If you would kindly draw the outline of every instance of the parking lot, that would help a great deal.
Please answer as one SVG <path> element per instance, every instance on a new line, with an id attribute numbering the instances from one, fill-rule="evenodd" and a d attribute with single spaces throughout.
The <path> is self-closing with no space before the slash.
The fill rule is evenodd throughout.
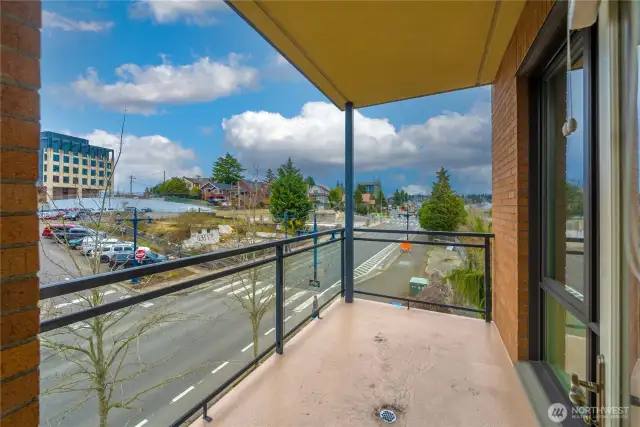
<path id="1" fill-rule="evenodd" d="M 109 271 L 110 269 L 109 265 L 104 263 L 99 265 L 99 271 L 93 271 L 88 258 L 77 250 L 69 247 L 63 243 L 57 243 L 55 239 L 43 237 L 42 233 L 45 227 L 50 224 L 58 221 L 40 221 L 39 228 L 40 239 L 39 248 L 40 270 L 38 274 L 39 278 L 41 284 L 46 284 Z"/>

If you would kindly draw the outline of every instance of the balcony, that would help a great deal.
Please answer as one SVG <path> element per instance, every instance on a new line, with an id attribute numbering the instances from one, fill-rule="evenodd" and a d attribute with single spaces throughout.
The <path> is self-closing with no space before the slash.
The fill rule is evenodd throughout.
<path id="1" fill-rule="evenodd" d="M 216 426 L 220 427 L 243 426 L 381 426 L 380 412 L 387 408 L 396 414 L 398 426 L 424 426 L 426 420 L 437 420 L 439 426 L 453 427 L 470 425 L 523 427 L 536 425 L 495 326 L 481 320 L 420 310 L 406 309 L 379 302 L 357 299 L 352 305 L 337 300 L 322 315 L 322 320 L 316 320 L 287 342 L 285 355 L 270 357 L 249 376 L 207 411 L 212 423 L 199 418 L 191 427 Z"/>
<path id="2" fill-rule="evenodd" d="M 534 426 L 533 417 L 495 325 L 491 321 L 490 234 L 433 232 L 392 229 L 393 224 L 355 230 L 354 289 L 350 289 L 345 270 L 345 229 L 338 229 L 46 285 L 41 288 L 42 323 L 41 425 L 124 425 L 221 426 L 380 425 L 380 411 L 393 410 L 399 425 L 423 425 L 423 419 L 437 419 L 447 427 L 474 425 Z M 425 247 L 451 251 L 454 247 L 485 253 L 484 283 L 473 291 L 478 297 L 473 304 L 456 305 L 409 289 L 409 281 L 424 274 Z M 164 287 L 136 289 L 127 281 L 214 263 L 228 266 L 221 270 L 192 275 Z"/>

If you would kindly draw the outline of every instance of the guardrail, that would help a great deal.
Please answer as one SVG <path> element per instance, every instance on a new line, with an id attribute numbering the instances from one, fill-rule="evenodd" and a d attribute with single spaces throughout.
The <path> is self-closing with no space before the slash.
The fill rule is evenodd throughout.
<path id="1" fill-rule="evenodd" d="M 411 303 L 458 310 L 483 314 L 486 322 L 491 322 L 492 304 L 491 281 L 491 256 L 490 243 L 495 234 L 489 233 L 461 232 L 410 230 L 376 229 L 375 233 L 388 234 L 413 235 L 437 237 L 452 237 L 456 238 L 454 242 L 430 241 L 425 241 L 404 239 L 400 240 L 396 239 L 368 238 L 355 236 L 353 240 L 358 241 L 399 243 L 410 243 L 414 245 L 443 246 L 449 247 L 472 248 L 484 249 L 484 307 L 478 309 L 476 308 L 424 301 L 412 298 L 382 294 L 359 290 L 354 290 L 354 294 L 356 294 L 393 299 L 406 302 L 409 309 Z M 484 243 L 463 243 L 458 241 L 459 237 L 475 238 L 482 239 Z M 355 228 L 353 232 L 370 232 L 370 229 Z"/>
<path id="2" fill-rule="evenodd" d="M 227 380 L 171 425 L 178 427 L 202 409 L 203 419 L 210 420 L 206 413 L 210 402 L 220 395 L 274 350 L 279 354 L 283 353 L 285 341 L 338 296 L 344 292 L 344 267 L 341 261 L 340 288 L 332 295 L 315 311 L 306 316 L 286 333 L 284 328 L 285 296 L 284 260 L 295 255 L 333 244 L 340 244 L 340 253 L 344 254 L 344 229 L 334 229 L 296 237 L 201 255 L 155 264 L 114 271 L 97 275 L 44 285 L 40 289 L 40 301 L 48 299 L 93 289 L 131 279 L 213 261 L 218 261 L 258 251 L 262 254 L 258 260 L 233 266 L 223 271 L 216 272 L 168 286 L 89 308 L 76 312 L 49 319 L 43 320 L 40 325 L 40 332 L 45 333 L 170 294 L 188 289 L 204 283 L 236 274 L 275 261 L 275 342 L 246 364 Z M 292 244 L 327 235 L 332 235 L 330 240 L 297 249 L 289 249 Z M 273 256 L 268 254 L 274 250 Z"/>

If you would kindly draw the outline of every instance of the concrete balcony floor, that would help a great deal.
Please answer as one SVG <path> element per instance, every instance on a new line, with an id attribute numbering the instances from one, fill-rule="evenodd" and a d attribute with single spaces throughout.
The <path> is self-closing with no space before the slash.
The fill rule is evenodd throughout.
<path id="1" fill-rule="evenodd" d="M 529 427 L 537 426 L 531 409 L 495 326 L 481 320 L 400 307 L 356 298 L 352 305 L 337 301 L 322 313 L 322 319 L 314 321 L 286 343 L 284 356 L 274 355 L 208 410 L 212 423 L 199 419 L 191 427 L 238 427 L 261 426 L 286 427 L 316 426 L 386 426 L 377 416 L 381 408 L 390 408 L 396 411 L 398 418 L 394 425 L 452 427 L 464 426 Z"/>

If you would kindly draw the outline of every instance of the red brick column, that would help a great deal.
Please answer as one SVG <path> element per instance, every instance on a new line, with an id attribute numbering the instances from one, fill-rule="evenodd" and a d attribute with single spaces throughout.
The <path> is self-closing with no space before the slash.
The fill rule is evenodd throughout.
<path id="1" fill-rule="evenodd" d="M 525 6 L 503 59 L 492 89 L 492 185 L 493 201 L 492 210 L 495 239 L 493 250 L 493 317 L 512 361 L 527 359 L 529 346 L 528 326 L 529 322 L 528 291 L 529 287 L 528 278 L 529 271 L 528 258 L 528 210 L 529 136 L 528 79 L 515 74 L 553 5 L 553 0 L 529 0 Z"/>
<path id="2" fill-rule="evenodd" d="M 38 177 L 38 161 L 40 108 L 38 91 L 40 87 L 40 45 L 41 5 L 39 1 L 14 1 L 0 0 L 0 9 L 0 236 L 0 426 L 34 427 L 38 425 L 39 415 L 38 399 L 39 391 L 39 342 L 37 336 L 39 328 L 38 289 L 38 230 L 36 181 Z"/>

